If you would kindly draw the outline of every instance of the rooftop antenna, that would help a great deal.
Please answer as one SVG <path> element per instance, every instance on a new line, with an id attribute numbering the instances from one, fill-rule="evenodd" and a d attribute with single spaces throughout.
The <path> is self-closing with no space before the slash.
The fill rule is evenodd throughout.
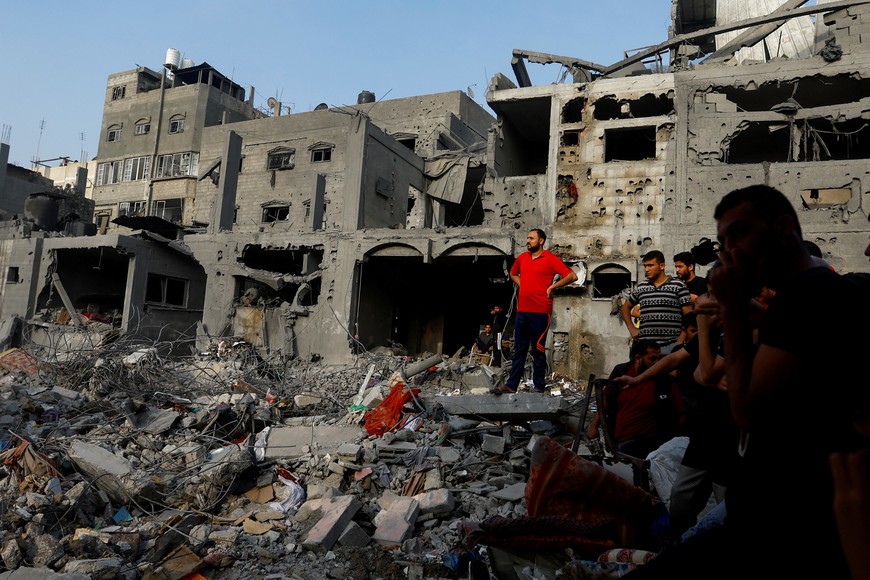
<path id="1" fill-rule="evenodd" d="M 37 144 L 36 153 L 34 159 L 37 160 L 39 159 L 39 152 L 41 141 L 41 139 L 45 125 L 45 122 L 43 117 L 40 122 L 39 128 L 40 128 L 39 136 Z"/>
<path id="2" fill-rule="evenodd" d="M 85 132 L 83 131 L 81 132 L 80 133 L 80 140 L 81 144 L 80 151 L 80 163 L 84 163 L 85 164 L 87 163 L 86 158 L 86 154 L 84 150 Z"/>

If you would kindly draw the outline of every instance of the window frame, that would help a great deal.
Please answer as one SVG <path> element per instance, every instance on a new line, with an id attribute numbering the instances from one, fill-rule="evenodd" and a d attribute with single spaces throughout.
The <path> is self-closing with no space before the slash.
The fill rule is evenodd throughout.
<path id="1" fill-rule="evenodd" d="M 95 186 L 108 185 L 121 182 L 123 174 L 123 159 L 114 161 L 99 163 L 97 167 L 97 176 Z"/>
<path id="2" fill-rule="evenodd" d="M 138 201 L 126 202 L 119 202 L 118 207 L 118 213 L 119 217 L 123 216 L 138 217 L 145 215 L 145 206 L 146 202 L 142 200 L 136 200 Z"/>
<path id="3" fill-rule="evenodd" d="M 132 181 L 147 180 L 150 175 L 150 156 L 141 156 L 139 157 L 128 158 L 124 160 L 123 181 Z"/>
<path id="4" fill-rule="evenodd" d="M 291 170 L 295 168 L 295 148 L 279 148 L 268 151 L 266 163 L 266 168 L 268 171 L 287 170 Z M 277 164 L 272 163 L 276 160 L 280 160 L 281 161 Z"/>
<path id="5" fill-rule="evenodd" d="M 120 85 L 112 88 L 112 93 L 111 100 L 114 101 L 123 99 L 126 95 L 126 85 Z"/>
<path id="6" fill-rule="evenodd" d="M 158 156 L 156 170 L 154 174 L 154 178 L 168 178 L 192 176 L 197 176 L 199 154 L 195 152 L 187 151 L 183 152 L 162 155 Z"/>
<path id="7" fill-rule="evenodd" d="M 186 308 L 189 300 L 189 281 L 188 279 L 149 272 L 147 275 L 145 296 L 144 301 L 148 304 L 164 307 Z M 183 296 L 180 303 L 167 301 L 169 298 L 177 293 L 179 289 L 169 289 L 170 283 L 175 284 L 181 284 L 180 292 Z M 154 293 L 158 284 L 161 296 L 159 300 L 155 300 Z"/>
<path id="8" fill-rule="evenodd" d="M 106 142 L 117 142 L 121 140 L 122 130 L 122 126 L 116 124 L 108 127 L 106 135 Z"/>
<path id="9" fill-rule="evenodd" d="M 184 132 L 185 128 L 185 117 L 182 115 L 176 115 L 170 118 L 168 126 L 168 134 L 179 134 Z"/>
<path id="10" fill-rule="evenodd" d="M 140 120 L 135 124 L 134 129 L 134 135 L 145 135 L 150 133 L 151 124 L 149 120 Z"/>
<path id="11" fill-rule="evenodd" d="M 290 204 L 268 204 L 262 206 L 261 223 L 275 223 L 289 220 Z"/>

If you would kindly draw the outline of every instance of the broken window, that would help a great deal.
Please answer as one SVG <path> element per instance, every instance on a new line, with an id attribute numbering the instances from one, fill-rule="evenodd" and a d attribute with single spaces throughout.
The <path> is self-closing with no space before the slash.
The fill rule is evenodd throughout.
<path id="1" fill-rule="evenodd" d="M 189 152 L 164 155 L 158 157 L 157 169 L 155 177 L 174 177 L 192 175 L 196 175 L 198 166 L 198 153 Z"/>
<path id="2" fill-rule="evenodd" d="M 120 182 L 122 174 L 122 161 L 118 160 L 118 161 L 107 162 L 98 164 L 96 185 L 105 185 Z"/>
<path id="3" fill-rule="evenodd" d="M 576 98 L 565 104 L 562 110 L 562 123 L 578 123 L 582 122 L 582 113 L 585 106 L 585 98 Z"/>
<path id="4" fill-rule="evenodd" d="M 562 135 L 561 146 L 575 146 L 579 144 L 579 139 L 580 131 L 572 130 L 574 131 L 564 131 Z"/>
<path id="5" fill-rule="evenodd" d="M 289 149 L 283 148 L 276 150 L 270 151 L 267 158 L 267 170 L 276 170 L 293 169 L 295 165 L 295 149 Z"/>
<path id="6" fill-rule="evenodd" d="M 132 202 L 123 202 L 119 203 L 119 216 L 140 216 L 144 215 L 145 205 L 146 201 L 136 201 Z"/>
<path id="7" fill-rule="evenodd" d="M 169 134 L 173 134 L 182 133 L 185 128 L 185 120 L 184 115 L 175 115 L 170 118 L 169 125 Z"/>
<path id="8" fill-rule="evenodd" d="M 286 221 L 289 217 L 289 205 L 274 205 L 263 207 L 262 218 L 262 223 L 270 223 L 280 221 Z"/>
<path id="9" fill-rule="evenodd" d="M 116 86 L 118 87 L 113 87 L 112 92 L 112 101 L 122 99 L 125 97 L 126 90 L 126 86 Z"/>
<path id="10" fill-rule="evenodd" d="M 19 282 L 19 268 L 10 266 L 7 269 L 6 283 L 15 283 Z"/>
<path id="11" fill-rule="evenodd" d="M 618 295 L 624 290 L 631 287 L 631 274 L 625 267 L 615 264 L 603 264 L 593 270 L 590 279 L 592 287 L 592 298 L 611 298 Z"/>
<path id="12" fill-rule="evenodd" d="M 126 159 L 124 163 L 123 181 L 140 180 L 144 180 L 149 178 L 150 158 L 146 156 L 141 157 L 131 158 Z"/>
<path id="13" fill-rule="evenodd" d="M 870 93 L 870 79 L 849 73 L 828 77 L 820 75 L 786 81 L 778 80 L 765 82 L 756 87 L 747 87 L 721 86 L 712 88 L 710 92 L 724 94 L 727 99 L 741 110 L 750 111 L 769 111 L 777 105 L 787 102 L 792 102 L 803 108 L 810 108 L 856 102 Z"/>
<path id="14" fill-rule="evenodd" d="M 154 304 L 185 307 L 187 300 L 187 292 L 188 280 L 150 273 L 149 272 L 147 281 L 145 301 Z"/>
<path id="15" fill-rule="evenodd" d="M 658 96 L 648 93 L 637 99 L 617 99 L 613 96 L 603 97 L 594 102 L 594 116 L 596 120 L 611 120 L 623 118 L 638 118 L 668 115 L 674 111 L 673 99 L 664 94 Z"/>
<path id="16" fill-rule="evenodd" d="M 150 121 L 145 119 L 141 119 L 135 124 L 134 131 L 134 135 L 142 135 L 146 134 L 150 132 L 150 126 L 151 128 Z"/>
<path id="17" fill-rule="evenodd" d="M 107 132 L 106 141 L 109 142 L 115 142 L 121 139 L 121 125 L 113 125 L 108 128 Z"/>
<path id="18" fill-rule="evenodd" d="M 656 159 L 656 130 L 654 126 L 645 127 L 623 128 L 605 130 L 604 138 L 605 144 L 605 162 L 616 161 L 631 161 L 649 159 Z"/>
<path id="19" fill-rule="evenodd" d="M 854 119 L 841 122 L 833 122 L 825 117 L 794 121 L 754 122 L 741 124 L 731 140 L 726 153 L 725 161 L 732 164 L 770 162 L 846 160 L 870 158 L 870 130 L 863 119 Z"/>

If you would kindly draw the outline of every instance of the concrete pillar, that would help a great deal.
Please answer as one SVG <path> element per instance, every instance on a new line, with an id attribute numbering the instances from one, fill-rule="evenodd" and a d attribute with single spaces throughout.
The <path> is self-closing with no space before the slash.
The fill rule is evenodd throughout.
<path id="1" fill-rule="evenodd" d="M 238 176 L 241 153 L 242 138 L 235 131 L 228 131 L 221 162 L 220 177 L 218 192 L 218 198 L 215 204 L 214 213 L 210 228 L 210 233 L 219 233 L 223 231 L 232 231 L 238 181 Z"/>

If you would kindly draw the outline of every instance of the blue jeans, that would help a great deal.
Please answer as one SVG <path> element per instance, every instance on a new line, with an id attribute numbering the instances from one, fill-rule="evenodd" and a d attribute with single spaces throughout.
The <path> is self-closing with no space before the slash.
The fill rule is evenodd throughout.
<path id="1" fill-rule="evenodd" d="M 512 389 L 517 390 L 522 377 L 526 359 L 530 346 L 533 362 L 533 383 L 536 390 L 543 391 L 545 387 L 545 378 L 547 367 L 545 348 L 545 344 L 550 322 L 550 315 L 542 313 L 517 312 L 515 319 L 514 332 L 514 346 L 509 377 L 505 384 Z"/>

